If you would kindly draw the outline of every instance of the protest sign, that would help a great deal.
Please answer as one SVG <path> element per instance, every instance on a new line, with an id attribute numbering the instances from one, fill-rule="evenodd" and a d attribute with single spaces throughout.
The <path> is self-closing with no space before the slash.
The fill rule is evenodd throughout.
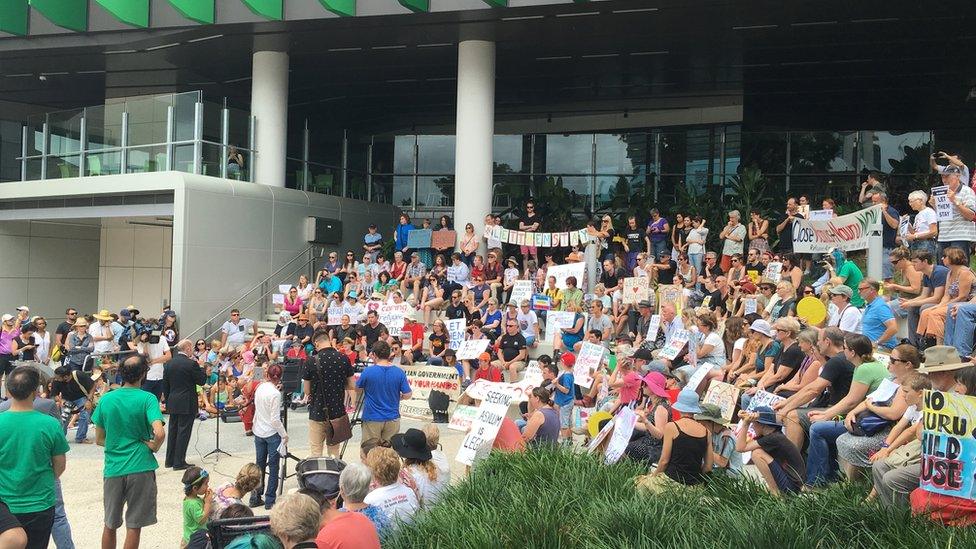
<path id="1" fill-rule="evenodd" d="M 513 232 L 509 230 L 504 228 L 500 228 L 497 238 L 500 242 L 504 243 L 508 243 L 512 236 Z"/>
<path id="2" fill-rule="evenodd" d="M 276 293 L 272 295 L 272 303 L 275 305 L 283 305 L 284 303 L 284 294 L 278 293 Z"/>
<path id="3" fill-rule="evenodd" d="M 341 306 L 336 306 L 327 308 L 328 325 L 337 325 L 341 324 L 341 318 L 344 313 L 344 308 Z"/>
<path id="4" fill-rule="evenodd" d="M 400 414 L 403 416 L 430 421 L 434 419 L 428 403 L 430 392 L 436 390 L 447 394 L 454 402 L 460 394 L 460 382 L 455 368 L 451 367 L 420 365 L 399 366 L 405 373 L 411 389 L 411 398 L 400 402 Z"/>
<path id="5" fill-rule="evenodd" d="M 279 293 L 284 294 L 288 294 L 290 290 L 291 286 L 292 285 L 286 284 L 279 284 L 278 289 Z"/>
<path id="6" fill-rule="evenodd" d="M 531 299 L 531 306 L 533 310 L 540 311 L 546 311 L 551 310 L 552 302 L 549 296 L 542 294 L 534 294 Z"/>
<path id="7" fill-rule="evenodd" d="M 758 307 L 758 303 L 756 297 L 748 297 L 743 299 L 743 316 L 747 315 L 752 314 L 757 312 Z"/>
<path id="8" fill-rule="evenodd" d="M 636 304 L 643 300 L 647 299 L 649 292 L 649 282 L 647 277 L 630 277 L 624 279 L 622 302 L 625 304 Z"/>
<path id="9" fill-rule="evenodd" d="M 405 323 L 405 317 L 409 313 L 410 305 L 406 303 L 382 303 L 378 309 L 379 321 L 386 326 L 390 333 L 395 333 L 401 331 Z"/>
<path id="10" fill-rule="evenodd" d="M 759 407 L 764 406 L 772 407 L 773 404 L 785 400 L 785 398 L 770 392 L 758 390 L 750 401 L 746 411 L 753 411 Z"/>
<path id="11" fill-rule="evenodd" d="M 471 426 L 477 415 L 478 407 L 465 405 L 458 405 L 456 407 L 447 428 L 463 432 L 467 432 Z"/>
<path id="12" fill-rule="evenodd" d="M 807 216 L 804 216 L 810 220 L 828 220 L 833 218 L 833 209 L 823 209 L 821 210 L 811 210 Z"/>
<path id="13" fill-rule="evenodd" d="M 408 231 L 407 240 L 407 247 L 412 249 L 425 248 L 430 248 L 432 240 L 432 231 L 429 229 L 416 229 Z"/>
<path id="14" fill-rule="evenodd" d="M 540 246 L 546 248 L 553 247 L 553 241 L 558 238 L 558 234 L 548 233 L 542 233 L 542 242 Z"/>
<path id="15" fill-rule="evenodd" d="M 613 429 L 615 424 L 615 419 L 610 419 L 600 431 L 597 436 L 593 438 L 587 448 L 587 452 L 592 454 L 603 441 L 609 436 Z"/>
<path id="16" fill-rule="evenodd" d="M 569 237 L 570 243 L 571 246 L 575 246 L 579 245 L 579 236 L 578 232 L 574 231 L 569 233 Z"/>
<path id="17" fill-rule="evenodd" d="M 454 248 L 455 244 L 457 240 L 456 231 L 450 230 L 438 230 L 433 232 L 431 239 L 431 247 L 437 250 L 448 250 Z"/>
<path id="18" fill-rule="evenodd" d="M 921 487 L 927 491 L 971 500 L 976 499 L 976 484 L 974 480 L 976 463 L 976 397 L 944 392 L 927 390 L 924 394 L 923 409 L 922 458 L 920 480 Z"/>
<path id="19" fill-rule="evenodd" d="M 569 238 L 569 232 L 563 232 L 558 234 L 559 240 L 558 247 L 567 247 L 570 245 Z"/>
<path id="20" fill-rule="evenodd" d="M 705 362 L 700 365 L 689 378 L 685 386 L 687 388 L 697 391 L 699 387 L 713 367 L 711 363 Z"/>
<path id="21" fill-rule="evenodd" d="M 660 350 L 659 357 L 669 360 L 674 360 L 688 342 L 690 338 L 690 332 L 686 330 L 678 330 L 673 333 L 670 340 L 666 343 L 665 347 Z"/>
<path id="22" fill-rule="evenodd" d="M 721 411 L 721 417 L 729 424 L 732 420 L 734 411 L 739 399 L 740 389 L 731 384 L 725 383 L 718 380 L 712 380 L 702 402 L 718 406 Z"/>
<path id="23" fill-rule="evenodd" d="M 825 253 L 834 247 L 846 251 L 866 249 L 868 245 L 868 237 L 881 231 L 881 205 L 876 205 L 850 214 L 822 220 L 794 219 L 792 228 L 794 253 Z"/>
<path id="24" fill-rule="evenodd" d="M 459 319 L 450 319 L 445 322 L 445 326 L 449 337 L 448 349 L 458 350 L 465 338 L 466 326 L 466 321 L 463 317 Z"/>
<path id="25" fill-rule="evenodd" d="M 477 340 L 464 340 L 457 350 L 456 357 L 459 360 L 478 360 L 479 356 L 487 349 L 490 340 L 486 339 L 481 339 Z"/>
<path id="26" fill-rule="evenodd" d="M 507 413 L 511 397 L 508 393 L 491 391 L 483 398 L 476 415 L 471 425 L 471 429 L 466 435 L 456 455 L 456 460 L 462 464 L 470 466 L 474 464 L 476 455 L 486 447 L 490 448 Z"/>
<path id="27" fill-rule="evenodd" d="M 529 300 L 532 298 L 533 288 L 533 283 L 529 280 L 518 280 L 513 283 L 510 295 L 509 303 L 513 303 L 520 306 L 522 300 Z"/>
<path id="28" fill-rule="evenodd" d="M 585 269 L 585 262 L 576 262 L 562 265 L 557 265 L 549 267 L 547 271 L 547 276 L 555 277 L 556 281 L 556 286 L 561 289 L 567 289 L 566 280 L 569 276 L 575 276 L 577 283 L 577 288 L 581 285 L 584 277 Z"/>
<path id="29" fill-rule="evenodd" d="M 631 438 L 637 417 L 633 410 L 628 407 L 624 407 L 618 413 L 615 419 L 614 424 L 613 433 L 607 447 L 605 455 L 605 464 L 610 465 L 616 463 L 622 456 Z"/>
<path id="30" fill-rule="evenodd" d="M 555 337 L 563 328 L 572 328 L 574 325 L 575 313 L 570 311 L 548 311 L 546 318 L 546 325 L 545 340 L 549 342 L 555 343 Z"/>
<path id="31" fill-rule="evenodd" d="M 652 342 L 656 340 L 658 332 L 660 327 L 661 319 L 659 314 L 653 314 L 650 319 L 646 336 L 646 340 Z"/>
<path id="32" fill-rule="evenodd" d="M 935 206 L 937 217 L 937 221 L 950 221 L 954 219 L 954 208 L 948 196 L 948 186 L 937 186 L 931 188 L 931 195 L 935 200 Z"/>
<path id="33" fill-rule="evenodd" d="M 574 383 L 584 388 L 590 388 L 592 384 L 591 372 L 598 369 L 603 359 L 606 349 L 601 345 L 595 344 L 588 342 L 583 342 L 582 346 L 573 368 Z"/>
<path id="34" fill-rule="evenodd" d="M 662 304 L 667 303 L 673 304 L 676 310 L 676 314 L 680 316 L 682 308 L 682 296 L 683 288 L 678 285 L 659 285 L 657 289 L 657 296 L 658 312 L 660 312 L 660 308 Z"/>
<path id="35" fill-rule="evenodd" d="M 772 281 L 777 283 L 781 281 L 782 277 L 782 268 L 783 266 L 781 262 L 770 262 L 767 266 L 765 273 L 765 277 Z"/>

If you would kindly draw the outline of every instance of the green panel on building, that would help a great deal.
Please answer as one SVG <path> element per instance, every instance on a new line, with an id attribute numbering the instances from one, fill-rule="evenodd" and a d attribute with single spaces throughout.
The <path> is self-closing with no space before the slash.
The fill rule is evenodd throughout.
<path id="1" fill-rule="evenodd" d="M 149 0 L 94 0 L 115 17 L 124 23 L 135 26 L 145 28 L 149 26 Z"/>
<path id="2" fill-rule="evenodd" d="M 400 4 L 414 12 L 429 12 L 429 0 L 399 0 Z"/>
<path id="3" fill-rule="evenodd" d="M 356 0 L 319 0 L 320 3 L 329 11 L 341 16 L 356 16 Z"/>
<path id="4" fill-rule="evenodd" d="M 23 36 L 27 34 L 28 26 L 28 0 L 2 0 L 0 3 L 0 31 Z"/>
<path id="5" fill-rule="evenodd" d="M 67 29 L 82 32 L 87 31 L 88 15 L 88 0 L 30 0 L 30 4 L 47 19 L 56 25 Z"/>
<path id="6" fill-rule="evenodd" d="M 482 0 L 486 3 L 493 7 L 507 7 L 508 5 L 508 0 Z"/>
<path id="7" fill-rule="evenodd" d="M 280 20 L 283 18 L 283 0 L 242 0 L 254 13 L 267 19 Z"/>
<path id="8" fill-rule="evenodd" d="M 214 0 L 168 0 L 170 4 L 186 18 L 205 24 L 212 24 L 215 20 Z"/>

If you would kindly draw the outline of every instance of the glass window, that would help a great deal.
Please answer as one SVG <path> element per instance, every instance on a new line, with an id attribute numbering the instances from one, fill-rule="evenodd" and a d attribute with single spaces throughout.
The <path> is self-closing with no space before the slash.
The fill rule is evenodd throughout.
<path id="1" fill-rule="evenodd" d="M 533 176 L 523 175 L 500 175 L 496 174 L 493 178 L 493 185 L 492 196 L 493 202 L 492 207 L 506 209 L 518 204 L 522 204 L 531 195 L 532 181 Z"/>
<path id="2" fill-rule="evenodd" d="M 931 143 L 930 132 L 898 132 L 876 131 L 860 131 L 858 140 L 861 160 L 865 168 L 886 173 L 903 174 L 924 174 L 929 173 L 929 162 Z"/>
<path id="3" fill-rule="evenodd" d="M 417 207 L 435 207 L 453 206 L 454 202 L 454 190 L 455 179 L 453 175 L 444 175 L 440 176 L 418 176 Z"/>
<path id="4" fill-rule="evenodd" d="M 551 135 L 537 136 L 536 146 L 540 147 L 540 141 L 545 148 L 545 163 L 543 167 L 537 166 L 535 168 L 537 173 L 563 174 L 592 174 L 592 156 L 593 134 L 580 134 L 578 135 Z M 589 191 L 587 186 L 587 196 Z"/>
<path id="5" fill-rule="evenodd" d="M 813 173 L 852 172 L 857 170 L 857 164 L 855 152 L 855 132 L 791 132 L 789 136 L 790 142 L 790 173 Z"/>
<path id="6" fill-rule="evenodd" d="M 333 129 L 317 129 L 309 127 L 309 160 L 322 164 L 335 167 L 342 167 L 342 148 L 343 134 L 341 130 L 337 131 Z"/>
<path id="7" fill-rule="evenodd" d="M 396 206 L 407 207 L 413 207 L 414 176 L 394 176 L 392 182 L 392 204 Z"/>
<path id="8" fill-rule="evenodd" d="M 111 175 L 121 173 L 121 151 L 114 151 L 112 152 L 102 152 L 88 153 L 86 156 L 86 165 L 87 175 L 91 176 L 104 175 Z"/>
<path id="9" fill-rule="evenodd" d="M 47 178 L 52 179 L 76 177 L 79 175 L 80 155 L 72 155 L 74 156 L 54 157 L 51 156 L 47 157 Z"/>
<path id="10" fill-rule="evenodd" d="M 200 92 L 188 92 L 173 95 L 174 115 L 174 141 L 189 141 L 194 139 L 195 112 L 196 104 L 200 98 Z M 246 147 L 248 142 L 243 142 Z"/>
<path id="11" fill-rule="evenodd" d="M 718 153 L 719 149 L 716 145 L 716 135 L 711 127 L 701 129 L 691 129 L 681 132 L 662 132 L 660 140 L 661 167 L 662 173 L 677 174 L 694 174 L 698 176 L 704 176 L 713 172 L 715 167 L 718 163 Z"/>
<path id="12" fill-rule="evenodd" d="M 417 148 L 418 174 L 453 174 L 455 169 L 455 135 L 422 135 L 417 137 Z"/>
<path id="13" fill-rule="evenodd" d="M 643 186 L 648 184 L 649 179 L 644 175 L 631 176 L 623 175 L 598 175 L 595 179 L 595 186 L 594 209 L 609 208 L 627 210 L 632 198 Z M 647 215 L 646 212 L 637 215 Z"/>
<path id="14" fill-rule="evenodd" d="M 493 138 L 493 170 L 495 174 L 516 173 L 523 171 L 523 160 L 525 152 L 526 144 L 529 140 L 529 136 L 515 135 L 495 135 Z"/>
<path id="15" fill-rule="evenodd" d="M 388 204 L 391 203 L 393 191 L 393 176 L 387 175 L 371 175 L 371 195 L 370 200 L 375 202 Z"/>
<path id="16" fill-rule="evenodd" d="M 591 176 L 556 176 L 556 184 L 561 186 L 571 193 L 575 193 L 575 197 L 573 201 L 574 208 L 581 209 L 590 205 L 590 200 L 592 179 Z"/>
<path id="17" fill-rule="evenodd" d="M 309 183 L 308 190 L 319 193 L 337 196 L 341 195 L 341 170 L 333 167 L 309 163 Z"/>
<path id="18" fill-rule="evenodd" d="M 372 173 L 383 174 L 393 173 L 394 145 L 393 138 L 384 136 L 376 136 L 372 138 L 371 151 L 371 164 L 370 169 Z"/>
<path id="19" fill-rule="evenodd" d="M 179 145 L 174 147 L 174 154 L 173 169 L 179 171 L 187 173 L 193 173 L 194 155 L 194 147 L 191 143 L 184 145 Z"/>
<path id="20" fill-rule="evenodd" d="M 347 182 L 346 197 L 361 200 L 367 200 L 367 175 L 361 172 L 347 171 Z"/>
<path id="21" fill-rule="evenodd" d="M 393 173 L 398 174 L 411 174 L 415 173 L 415 158 L 416 136 L 412 135 L 403 135 L 394 137 Z"/>
<path id="22" fill-rule="evenodd" d="M 31 158 L 27 160 L 26 171 L 26 180 L 41 180 L 41 170 L 42 160 L 39 156 L 38 158 Z"/>
<path id="23" fill-rule="evenodd" d="M 166 142 L 167 116 L 168 107 L 173 102 L 173 96 L 150 97 L 130 99 L 126 101 L 125 107 L 128 114 L 128 146 L 135 146 L 162 143 Z M 133 166 L 130 157 L 130 168 Z"/>
<path id="24" fill-rule="evenodd" d="M 87 150 L 97 150 L 108 148 L 120 147 L 121 143 L 123 102 L 115 102 L 100 106 L 86 108 L 86 118 Z"/>
<path id="25" fill-rule="evenodd" d="M 286 159 L 285 187 L 288 188 L 303 190 L 305 189 L 304 182 L 304 164 L 302 161 L 293 159 Z"/>
<path id="26" fill-rule="evenodd" d="M 233 108 L 228 108 L 228 144 L 237 146 L 240 149 L 246 149 L 250 147 L 249 133 L 250 125 L 250 117 L 249 112 L 241 109 Z"/>
<path id="27" fill-rule="evenodd" d="M 44 132 L 44 125 L 46 121 L 46 114 L 28 116 L 26 124 L 28 129 L 27 134 L 27 156 L 34 156 L 43 154 Z M 40 173 L 38 168 L 38 179 Z"/>
<path id="28" fill-rule="evenodd" d="M 216 102 L 208 101 L 203 103 L 203 140 L 218 143 L 222 143 L 223 128 L 222 130 L 223 105 Z"/>
<path id="29" fill-rule="evenodd" d="M 741 138 L 740 127 L 737 125 L 725 126 L 725 144 L 723 173 L 727 175 L 733 175 L 737 173 L 740 165 L 741 145 Z"/>
<path id="30" fill-rule="evenodd" d="M 83 117 L 83 109 L 48 113 L 48 123 L 49 143 L 48 154 L 60 156 L 79 153 L 81 143 L 81 121 Z"/>
<path id="31" fill-rule="evenodd" d="M 740 166 L 745 167 L 752 167 L 757 168 L 765 174 L 784 174 L 787 170 L 787 132 L 741 132 L 739 136 L 740 156 Z M 727 157 L 729 156 L 727 140 Z"/>
<path id="32" fill-rule="evenodd" d="M 224 160 L 223 151 L 223 146 L 216 144 L 204 143 L 202 145 L 201 174 L 216 177 L 220 177 Z M 157 169 L 165 169 L 161 167 Z M 165 155 L 162 157 L 165 159 Z"/>
<path id="33" fill-rule="evenodd" d="M 133 148 L 128 149 L 127 168 L 127 173 L 138 173 L 164 171 L 166 167 L 166 148 L 164 144 L 157 146 Z M 192 172 L 192 160 L 191 160 L 189 169 L 184 171 Z"/>
<path id="34" fill-rule="evenodd" d="M 627 134 L 596 134 L 596 174 L 635 174 L 644 173 L 646 169 L 648 135 L 644 133 L 631 133 Z"/>

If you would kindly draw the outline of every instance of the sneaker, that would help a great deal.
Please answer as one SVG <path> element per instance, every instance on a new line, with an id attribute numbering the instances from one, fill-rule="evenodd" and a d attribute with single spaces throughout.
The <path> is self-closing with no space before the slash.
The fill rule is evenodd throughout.
<path id="1" fill-rule="evenodd" d="M 264 499 L 260 497 L 254 498 L 252 497 L 249 502 L 248 506 L 251 508 L 263 507 L 265 504 Z"/>
<path id="2" fill-rule="evenodd" d="M 198 415 L 198 417 L 200 421 L 204 421 L 208 419 L 208 416 L 206 412 L 200 412 Z"/>

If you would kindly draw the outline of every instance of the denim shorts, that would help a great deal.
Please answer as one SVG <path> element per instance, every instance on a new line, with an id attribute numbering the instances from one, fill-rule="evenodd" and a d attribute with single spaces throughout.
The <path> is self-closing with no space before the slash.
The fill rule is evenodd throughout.
<path id="1" fill-rule="evenodd" d="M 572 418 L 572 413 L 574 405 L 571 401 L 570 403 L 563 405 L 559 407 L 560 428 L 565 429 L 571 428 Z"/>

